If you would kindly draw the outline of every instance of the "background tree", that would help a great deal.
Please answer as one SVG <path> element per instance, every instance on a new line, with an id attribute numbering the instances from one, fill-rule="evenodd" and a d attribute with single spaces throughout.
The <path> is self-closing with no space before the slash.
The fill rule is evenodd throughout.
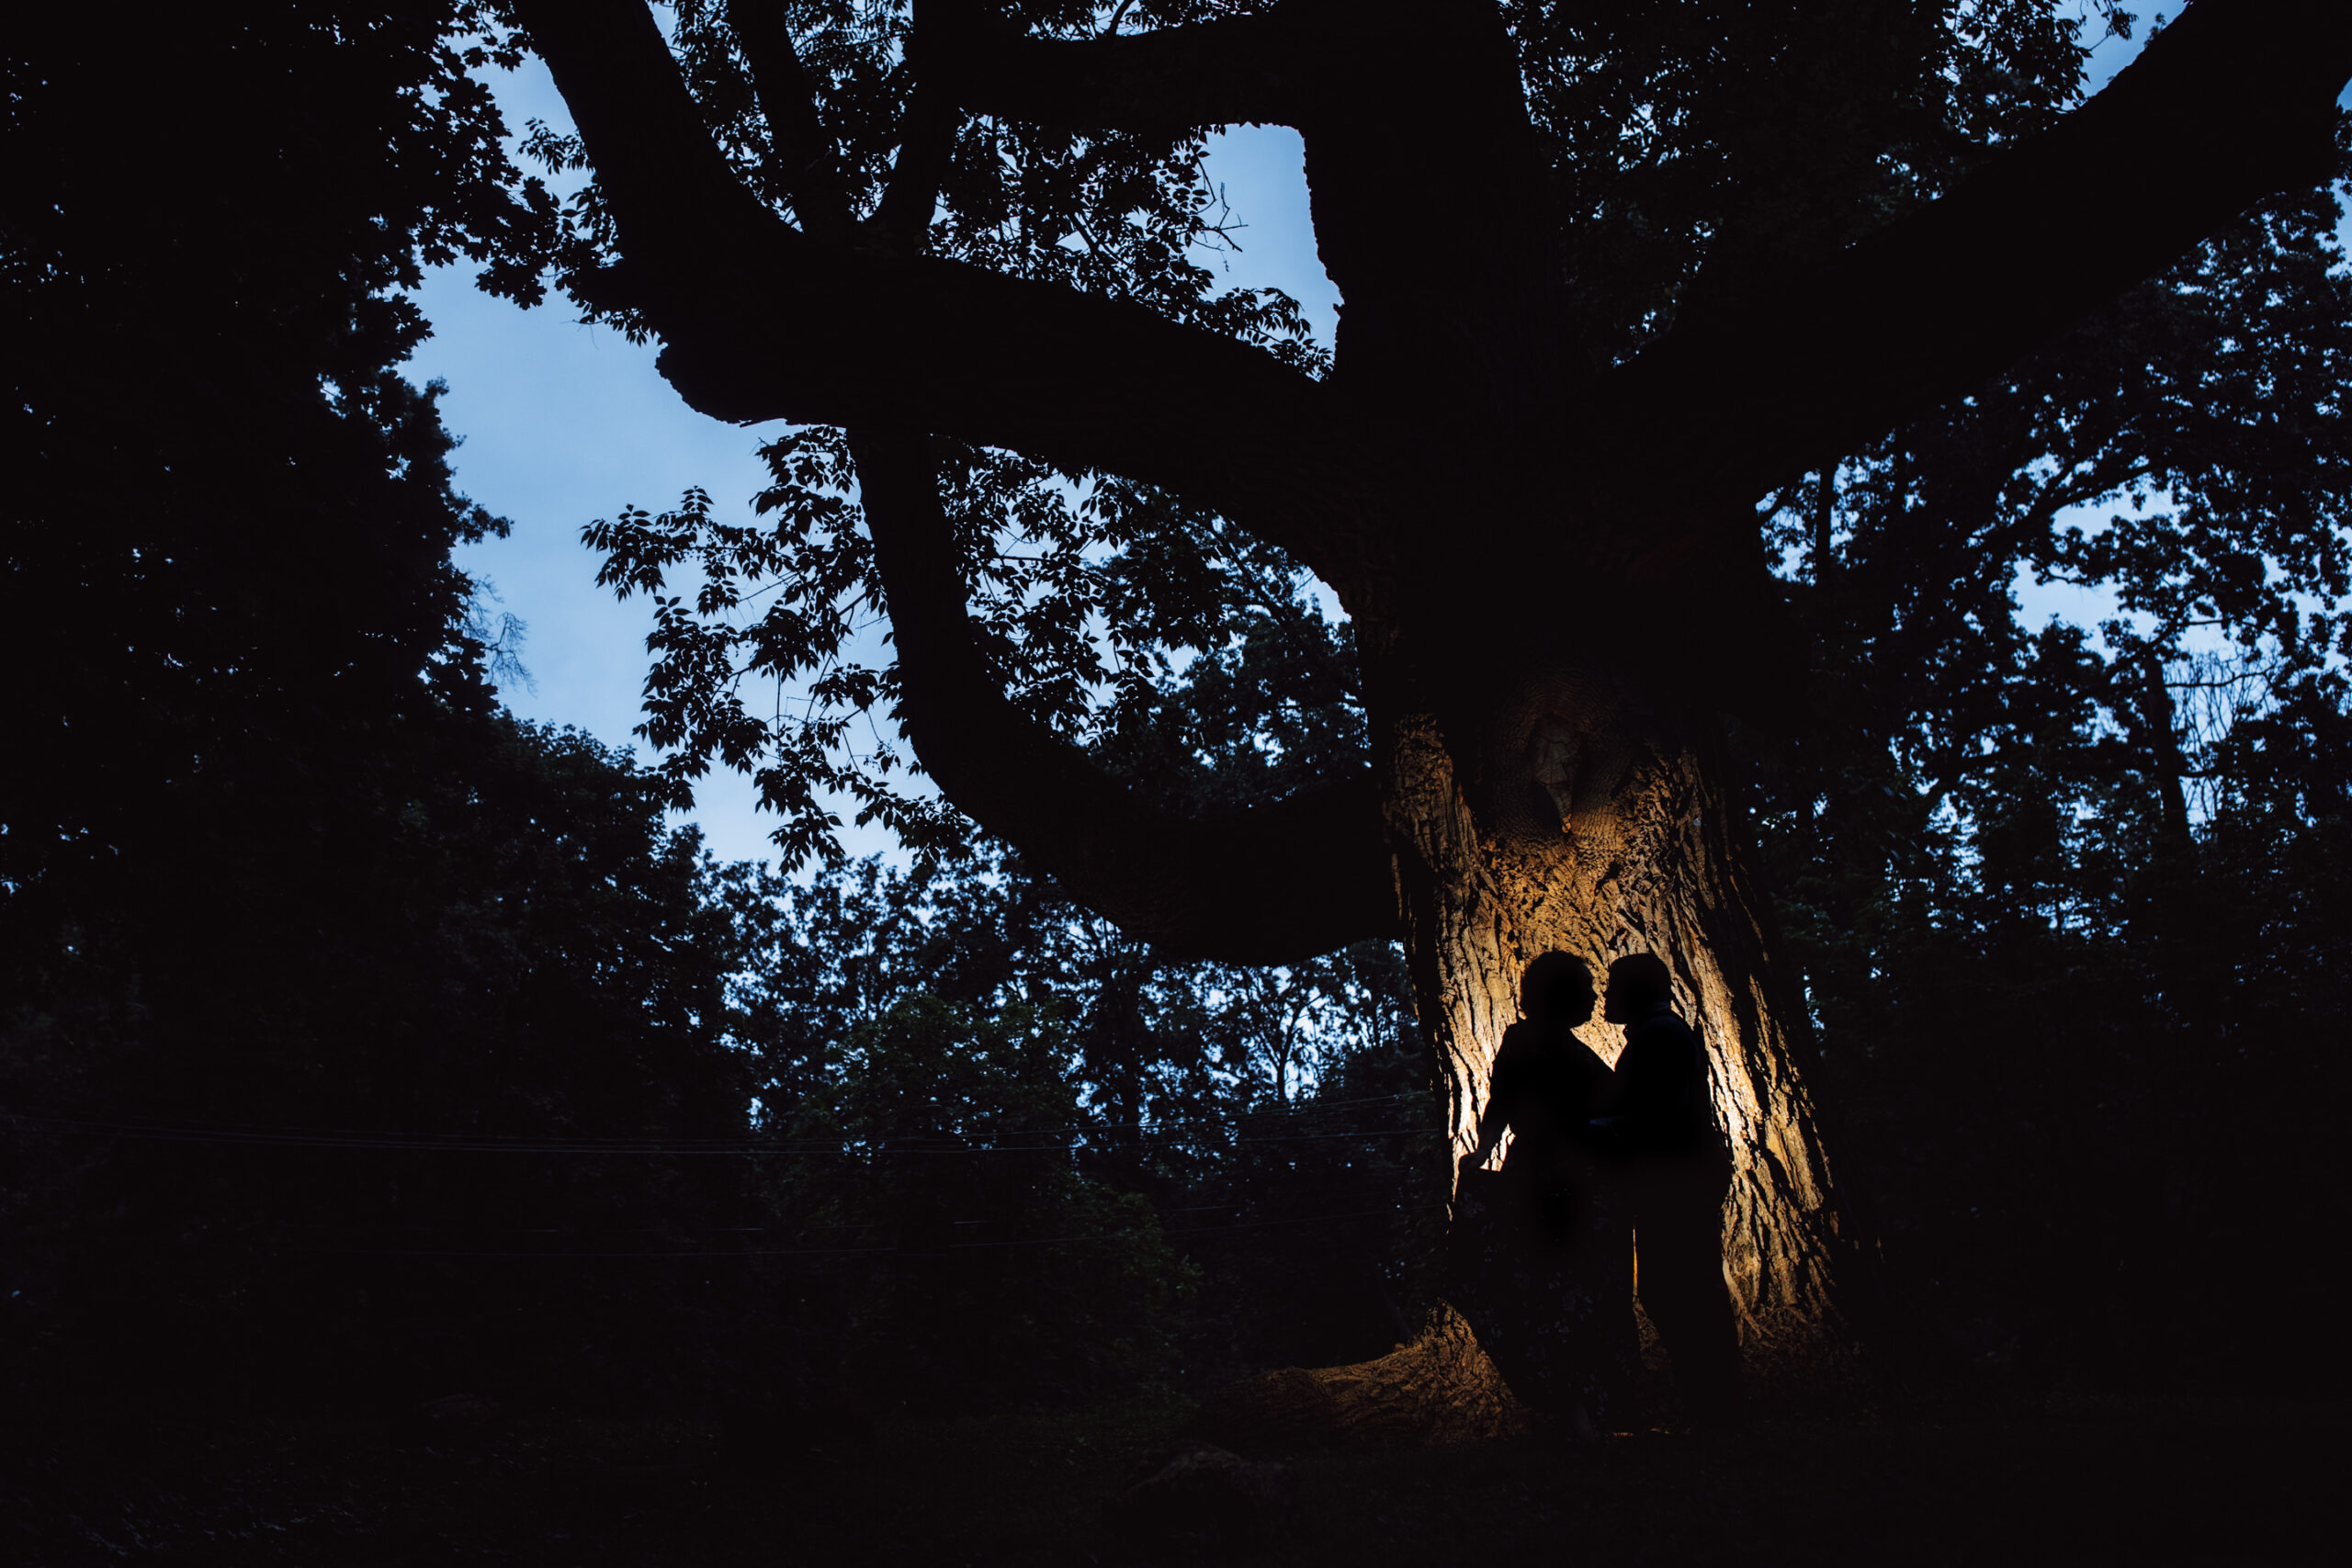
<path id="1" fill-rule="evenodd" d="M 1262 964 L 1395 932 L 1407 941 L 1420 1017 L 1465 1137 L 1524 962 L 1542 950 L 1661 952 L 1713 1053 L 1719 1110 L 1739 1151 L 1726 1253 L 1757 1342 L 1808 1335 L 1825 1310 L 1835 1223 L 1800 1056 L 1801 1011 L 1745 862 L 1716 715 L 1786 717 L 1801 705 L 1797 647 L 1761 548 L 1757 500 L 1946 408 L 2269 197 L 2330 179 L 2352 21 L 2311 0 L 2208 0 L 2162 32 L 2112 85 L 2080 107 L 2081 27 L 2051 5 L 1780 5 L 1201 4 L 972 6 L 682 5 L 668 34 L 636 3 L 516 6 L 581 129 L 537 150 L 594 172 L 577 209 L 565 284 L 593 313 L 664 340 L 663 371 L 689 403 L 724 419 L 818 422 L 773 442 L 768 526 L 720 524 L 702 502 L 598 528 L 616 584 L 653 590 L 690 554 L 703 572 L 694 603 L 664 597 L 649 730 L 687 778 L 714 757 L 757 771 L 794 852 L 819 848 L 827 785 L 929 846 L 955 825 L 893 786 L 896 750 L 855 750 L 851 719 L 886 705 L 947 801 L 1124 928 L 1174 951 Z M 1083 752 L 1140 677 L 1228 641 L 1257 581 L 1317 576 L 1348 612 L 1369 763 L 1204 812 L 1126 785 Z M 1328 361 L 1279 298 L 1217 292 L 1192 254 L 1223 221 L 1197 169 L 1204 128 L 1249 120 L 1302 131 L 1319 248 L 1345 307 Z M 731 695 L 738 671 L 810 679 L 806 721 L 761 720 Z M 844 660 L 855 605 L 887 607 L 897 660 L 876 669 Z M 761 579 L 776 579 L 771 610 L 731 620 Z"/>
<path id="2" fill-rule="evenodd" d="M 776 1142 L 775 1220 L 807 1247 L 899 1247 L 918 1197 L 973 1247 L 949 1247 L 922 1299 L 965 1292 L 969 1323 L 998 1322 L 998 1348 L 971 1359 L 947 1353 L 948 1324 L 911 1324 L 894 1313 L 876 1279 L 900 1265 L 871 1253 L 812 1264 L 809 1323 L 845 1340 L 879 1385 L 899 1386 L 920 1359 L 930 1398 L 1033 1399 L 1099 1390 L 1115 1367 L 1201 1391 L 1263 1366 L 1369 1359 L 1408 1334 L 1438 1285 L 1432 1269 L 1447 1168 L 1400 965 L 1387 950 L 1363 947 L 1271 972 L 1170 960 L 1063 900 L 1015 861 L 959 859 L 925 870 L 859 862 L 797 882 L 746 864 L 727 869 L 712 886 L 742 963 L 730 1032 L 752 1052 L 760 1130 Z M 1245 978 L 1327 998 L 1309 1040 L 1314 1065 L 1277 1095 Z M 1133 1269 L 1164 1246 L 1185 1261 L 1113 1290 L 1106 1270 Z M 1148 1227 L 1091 1207 L 1110 1198 L 1148 1205 Z M 928 1101 L 948 1134 L 899 1125 Z M 1040 1335 L 1035 1355 L 1007 1348 Z"/>
<path id="3" fill-rule="evenodd" d="M 454 491 L 435 398 L 400 374 L 425 324 L 400 291 L 461 254 L 484 261 L 487 284 L 532 299 L 553 206 L 507 162 L 465 5 L 286 5 L 107 32 L 62 15 L 28 19 L 9 36 L 0 294 L 9 324 L 9 494 L 0 619 L 7 665 L 0 784 L 0 1208 L 8 1235 L 7 1374 L 92 1409 L 207 1388 L 255 1398 L 403 1399 L 497 1379 L 619 1395 L 646 1383 L 611 1343 L 660 1316 L 663 1341 L 731 1354 L 701 1279 L 621 1266 L 501 1262 L 530 1227 L 611 1232 L 740 1218 L 748 1192 L 713 1162 L 640 1155 L 626 1185 L 545 1148 L 580 1136 L 741 1134 L 743 1097 L 716 1005 L 729 952 L 702 929 L 695 844 L 672 836 L 650 784 L 591 741 L 520 726 L 494 710 L 488 627 L 451 546 L 504 527 Z"/>
<path id="4" fill-rule="evenodd" d="M 2318 1276 L 2302 1238 L 2339 1227 L 2342 1202 L 2312 1164 L 2333 1137 L 2313 1110 L 2339 1093 L 2335 1054 L 2318 1050 L 2343 967 L 2324 908 L 2342 818 L 2345 386 L 2347 288 L 2335 199 L 2279 199 L 1975 393 L 1781 494 L 1776 527 L 1797 608 L 1817 630 L 1815 717 L 1795 745 L 1751 747 L 1766 852 L 1824 1034 L 1862 1224 L 1888 1247 L 1891 1337 L 1917 1352 L 2117 1381 L 2185 1364 L 2256 1381 L 2279 1376 L 2317 1343 Z M 2032 578 L 2093 586 L 2109 606 L 2095 629 L 2038 622 L 2018 591 Z M 2278 1259 L 2276 1279 L 2249 1291 L 2234 1258 L 2255 1244 Z"/>
<path id="5" fill-rule="evenodd" d="M 132 43 L 60 19 L 28 24 L 8 49 L 7 142 L 16 169 L 0 219 L 10 333 L 8 444 L 21 457 L 6 532 L 9 765 L 0 774 L 8 835 L 0 852 L 20 911 L 38 906 L 59 879 L 102 869 L 137 843 L 176 844 L 229 809 L 300 832 L 304 791 L 276 759 L 311 737 L 347 738 L 431 700 L 420 680 L 467 616 L 470 586 L 447 558 L 452 544 L 505 527 L 453 492 L 435 399 L 398 373 L 425 325 L 401 290 L 461 253 L 484 263 L 483 284 L 526 300 L 541 290 L 532 250 L 549 237 L 552 204 L 505 160 L 495 107 L 448 35 L 474 13 L 457 3 L 326 7 L 281 3 L 227 33 L 190 18 L 160 22 Z M 310 768 L 333 770 L 333 742 L 317 740 Z M 212 798 L 186 817 L 173 810 L 191 788 Z M 242 773 L 254 799 L 230 806 Z"/>

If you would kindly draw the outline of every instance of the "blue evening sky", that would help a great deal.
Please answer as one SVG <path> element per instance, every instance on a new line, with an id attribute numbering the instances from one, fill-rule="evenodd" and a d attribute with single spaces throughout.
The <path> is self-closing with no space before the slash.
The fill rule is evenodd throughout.
<path id="1" fill-rule="evenodd" d="M 741 515 L 764 476 L 755 456 L 762 431 L 726 424 L 688 410 L 654 370 L 655 350 L 577 322 L 560 299 L 529 311 L 478 293 L 463 265 L 434 273 L 417 298 L 435 332 L 413 360 L 413 379 L 446 379 L 445 422 L 465 443 L 455 457 L 459 489 L 514 525 L 512 536 L 459 551 L 460 567 L 494 586 L 503 609 L 528 624 L 522 657 L 532 682 L 501 693 L 520 716 L 578 728 L 610 744 L 632 745 L 643 679 L 650 610 L 642 597 L 624 604 L 594 584 L 596 560 L 579 540 L 582 525 L 632 504 L 662 511 L 693 484 L 706 488 L 718 506 Z M 1328 344 L 1339 297 L 1318 263 L 1308 217 L 1300 141 L 1290 130 L 1244 127 L 1215 139 L 1207 165 L 1241 224 L 1238 251 L 1221 259 L 1232 287 L 1278 287 L 1301 301 Z M 699 784 L 694 818 L 722 859 L 773 859 L 766 836 L 775 820 L 757 812 L 749 781 L 717 769 Z M 532 61 L 495 84 L 501 109 L 516 132 L 534 118 L 568 130 L 571 118 L 542 67 Z M 2099 81 L 2114 72 L 2137 47 L 2109 40 L 2094 59 Z M 2029 605 L 2041 615 L 2069 609 L 2064 592 L 2027 586 Z M 852 834 L 853 853 L 890 849 L 887 833 Z M 2075 618 L 2096 619 L 2096 605 L 2080 605 Z"/>

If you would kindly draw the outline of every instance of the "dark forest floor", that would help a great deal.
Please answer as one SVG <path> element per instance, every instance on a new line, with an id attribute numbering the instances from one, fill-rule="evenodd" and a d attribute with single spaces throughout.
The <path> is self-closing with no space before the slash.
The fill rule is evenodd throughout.
<path id="1" fill-rule="evenodd" d="M 2055 1397 L 1948 1402 L 1869 1415 L 1759 1420 L 1737 1437 L 1647 1432 L 1578 1449 L 1534 1440 L 1449 1450 L 1295 1458 L 1295 1505 L 1245 1538 L 1156 1545 L 1121 1538 L 1104 1524 L 1104 1505 L 1153 1453 L 1166 1451 L 1188 1407 L 1176 1402 L 1073 1415 L 892 1422 L 857 1456 L 728 1466 L 714 1431 L 693 1424 L 514 1417 L 424 1439 L 375 1424 L 246 1418 L 216 1426 L 69 1438 L 17 1427 L 0 1435 L 0 1559 L 29 1565 L 167 1562 L 251 1564 L 403 1564 L 449 1561 L 571 1565 L 865 1563 L 2286 1563 L 2343 1561 L 2346 1405 L 2332 1404 Z"/>

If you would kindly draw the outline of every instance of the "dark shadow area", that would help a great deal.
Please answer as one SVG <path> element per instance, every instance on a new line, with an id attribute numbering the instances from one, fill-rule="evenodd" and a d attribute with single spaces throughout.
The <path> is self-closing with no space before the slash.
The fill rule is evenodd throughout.
<path id="1" fill-rule="evenodd" d="M 1069 903 L 1022 853 L 907 807 L 912 864 L 721 865 L 670 818 L 704 752 L 673 750 L 667 770 L 500 707 L 518 641 L 450 551 L 507 526 L 455 492 L 436 391 L 403 380 L 421 267 L 463 257 L 518 301 L 594 268 L 594 204 L 572 216 L 516 169 L 478 74 L 518 47 L 480 6 L 285 3 L 241 18 L 29 17 L 6 46 L 7 512 L 0 651 L 0 1553 L 23 1562 L 413 1562 L 460 1551 L 520 1562 L 1413 1562 L 1577 1552 L 1598 1562 L 2303 1561 L 2340 1484 L 2344 1042 L 2352 940 L 2352 727 L 2340 632 L 2273 563 L 2341 544 L 2335 428 L 2275 431 L 2267 387 L 2333 408 L 2344 324 L 2333 194 L 2268 209 L 1984 391 L 1774 494 L 1764 523 L 1815 663 L 1789 730 L 1732 729 L 1727 752 L 1815 1028 L 1802 1061 L 1839 1186 L 1846 1344 L 1832 1376 L 1774 1382 L 1735 1367 L 1719 1226 L 1728 1174 L 1691 1026 L 1656 961 L 1612 967 L 1602 1022 L 1581 960 L 1532 966 L 1476 1156 L 1459 1164 L 1400 945 L 1370 940 L 1277 967 L 1172 958 Z M 1097 609 L 1008 569 L 982 639 L 1032 703 L 1157 808 L 1239 810 L 1373 755 L 1354 636 L 1291 558 L 1140 488 L 1048 564 L 1136 616 L 1156 655 L 1110 675 L 1074 653 Z M 1611 199 L 1584 273 L 1641 306 L 1587 346 L 1607 361 L 1698 266 Z M 2176 498 L 2069 535 L 2045 457 L 2110 397 L 2123 412 L 2083 460 Z M 673 617 L 649 697 L 663 737 L 723 730 L 706 647 Z M 2123 583 L 2109 626 L 2022 628 L 2020 574 Z M 1136 1539 L 1170 1472 L 1232 1516 L 1207 1535 Z M 855 603 L 865 535 L 794 536 Z M 967 479 L 989 503 L 1059 479 L 973 457 Z M 692 554 L 707 524 L 630 513 L 633 545 Z M 1758 244 L 1811 209 L 1771 185 L 1736 231 Z M 1368 1438 L 1328 1443 L 1298 1411 L 1347 1404 Z M 1654 1354 L 1635 1368 L 1633 1242 Z M 2205 353 L 2256 343 L 2263 365 L 2222 373 Z M 1572 1030 L 1624 1032 L 1613 1072 Z M 1613 1436 L 1577 1445 L 1578 1406 Z"/>
<path id="2" fill-rule="evenodd" d="M 1555 1553 L 1566 1539 L 1608 1561 L 1690 1563 L 2082 1562 L 2318 1563 L 2334 1560 L 2331 1505 L 2341 1404 L 2093 1398 L 1961 1400 L 1817 1422 L 1768 1418 L 1742 1437 L 1642 1436 L 1575 1450 L 1527 1439 L 1399 1452 L 1313 1454 L 1287 1462 L 1276 1506 L 1231 1530 L 1205 1507 L 1171 1521 L 1124 1514 L 1112 1501 L 1170 1452 L 1180 1411 L 1148 1403 L 1108 1412 L 888 1422 L 857 1462 L 785 1462 L 746 1472 L 723 1464 L 708 1427 L 534 1416 L 419 1445 L 357 1424 L 244 1423 L 141 1450 L 118 1432 L 98 1451 L 9 1437 L 10 1546 L 23 1560 L 73 1568 L 143 1553 L 202 1563 L 401 1563 L 460 1552 L 497 1561 L 662 1565 L 774 1562 L 777 1554 L 883 1563 L 1422 1563 L 1457 1551 L 1464 1539 L 1529 1557 Z"/>

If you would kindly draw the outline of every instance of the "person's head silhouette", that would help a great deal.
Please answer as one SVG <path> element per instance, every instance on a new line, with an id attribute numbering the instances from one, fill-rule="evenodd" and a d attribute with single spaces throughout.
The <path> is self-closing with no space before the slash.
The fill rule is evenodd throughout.
<path id="1" fill-rule="evenodd" d="M 1604 1017 L 1607 1021 L 1620 1023 L 1629 1022 L 1672 1005 L 1671 976 L 1664 962 L 1653 953 L 1644 953 L 1621 957 L 1611 964 L 1608 973 Z"/>
<path id="2" fill-rule="evenodd" d="M 1585 960 L 1573 953 L 1555 951 L 1541 955 L 1528 966 L 1522 978 L 1521 999 L 1522 1016 L 1544 1032 L 1575 1028 L 1591 1019 L 1596 998 L 1590 969 Z"/>

